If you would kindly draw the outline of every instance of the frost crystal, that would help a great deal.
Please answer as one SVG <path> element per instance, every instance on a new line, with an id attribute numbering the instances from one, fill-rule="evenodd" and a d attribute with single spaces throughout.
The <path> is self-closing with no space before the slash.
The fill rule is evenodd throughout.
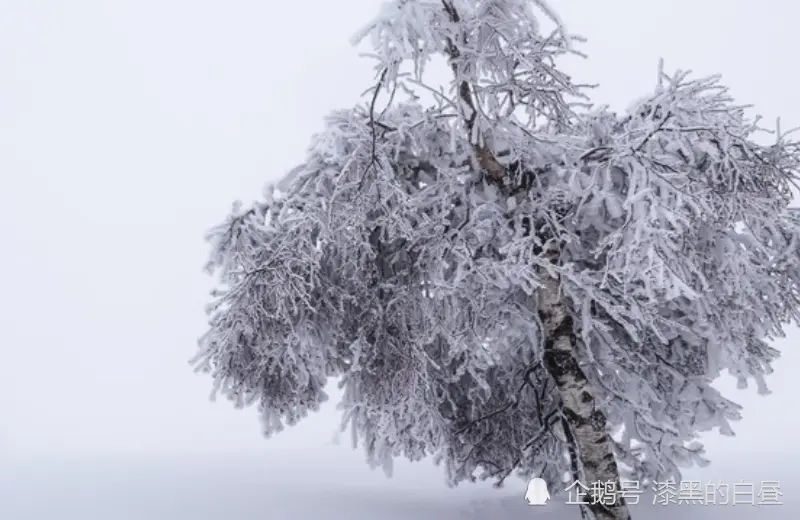
<path id="1" fill-rule="evenodd" d="M 209 235 L 213 250 L 208 268 L 221 277 L 195 363 L 214 377 L 215 391 L 242 405 L 258 403 L 267 435 L 297 422 L 327 398 L 322 390 L 328 378 L 339 378 L 345 391 L 343 423 L 365 447 L 371 463 L 389 468 L 397 455 L 416 460 L 431 454 L 444 464 L 451 483 L 478 478 L 501 480 L 515 472 L 556 482 L 570 469 L 569 442 L 562 421 L 563 396 L 541 363 L 544 339 L 536 302 L 548 275 L 558 276 L 562 306 L 569 314 L 580 349 L 575 353 L 611 432 L 619 433 L 613 449 L 625 475 L 641 480 L 679 478 L 679 467 L 704 461 L 697 433 L 715 428 L 727 434 L 740 409 L 710 385 L 725 370 L 766 390 L 764 379 L 778 353 L 768 343 L 799 317 L 798 212 L 789 206 L 799 167 L 798 144 L 779 132 L 773 145 L 756 144 L 757 127 L 715 78 L 692 79 L 687 73 L 661 74 L 656 88 L 622 115 L 585 104 L 585 93 L 554 65 L 580 39 L 567 35 L 553 11 L 540 2 L 520 0 L 397 0 L 385 4 L 378 18 L 359 35 L 372 40 L 379 80 L 365 105 L 331 114 L 304 161 L 257 205 L 236 211 Z M 445 56 L 453 71 L 450 85 L 426 85 L 425 65 L 436 56 Z M 547 14 L 560 28 L 552 34 L 542 34 L 537 12 Z M 424 106 L 416 93 L 437 91 L 436 104 Z"/>

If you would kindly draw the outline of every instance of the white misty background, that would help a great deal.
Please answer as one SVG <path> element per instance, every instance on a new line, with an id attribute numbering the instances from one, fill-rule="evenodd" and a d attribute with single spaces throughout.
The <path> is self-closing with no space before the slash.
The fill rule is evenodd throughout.
<path id="1" fill-rule="evenodd" d="M 236 411 L 226 402 L 208 403 L 209 378 L 194 375 L 187 362 L 206 323 L 202 308 L 212 281 L 200 271 L 208 251 L 201 235 L 224 216 L 232 199 L 257 199 L 265 182 L 275 180 L 302 160 L 310 138 L 330 110 L 350 107 L 373 81 L 371 63 L 358 57 L 348 40 L 379 8 L 375 0 L 281 2 L 247 1 L 97 1 L 6 0 L 0 3 L 0 267 L 3 277 L 0 319 L 0 519 L 83 519 L 413 519 L 578 517 L 577 507 L 526 509 L 522 481 L 498 492 L 483 484 L 446 490 L 442 472 L 428 463 L 398 463 L 392 481 L 364 465 L 362 452 L 350 450 L 348 435 L 334 443 L 338 416 L 332 402 L 319 413 L 273 439 L 264 442 L 255 411 Z M 794 27 L 800 8 L 789 2 L 770 2 L 766 8 L 751 2 L 714 0 L 665 2 L 553 0 L 569 31 L 586 36 L 589 61 L 571 60 L 566 69 L 580 81 L 600 84 L 592 99 L 619 108 L 654 86 L 659 56 L 670 69 L 691 69 L 701 76 L 720 72 L 738 102 L 751 103 L 769 121 L 782 114 L 785 129 L 800 124 L 795 52 L 800 42 Z M 745 410 L 735 438 L 706 438 L 712 466 L 685 476 L 729 482 L 780 480 L 786 504 L 763 511 L 746 506 L 649 508 L 644 518 L 796 518 L 800 455 L 795 424 L 799 333 L 791 329 L 769 382 L 772 396 L 736 390 L 729 380 L 719 383 Z"/>

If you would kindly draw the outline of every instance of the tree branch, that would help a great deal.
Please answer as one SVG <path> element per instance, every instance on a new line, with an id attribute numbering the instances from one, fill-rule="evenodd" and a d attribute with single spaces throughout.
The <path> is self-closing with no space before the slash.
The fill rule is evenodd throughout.
<path id="1" fill-rule="evenodd" d="M 477 134 L 475 123 L 478 115 L 478 110 L 471 91 L 471 85 L 465 80 L 460 80 L 458 87 L 459 97 L 467 107 L 471 110 L 471 114 L 467 115 L 462 112 L 469 140 L 472 145 L 474 153 L 480 167 L 488 173 L 492 180 L 502 185 L 504 179 L 506 175 L 506 169 L 497 159 L 493 153 L 481 140 L 481 136 Z M 461 53 L 456 44 L 448 37 L 447 42 L 447 54 L 450 61 L 450 65 L 457 81 L 460 77 L 457 60 L 461 57 Z M 457 23 L 461 21 L 459 14 L 453 5 L 446 0 L 441 0 L 444 8 L 453 23 Z"/>

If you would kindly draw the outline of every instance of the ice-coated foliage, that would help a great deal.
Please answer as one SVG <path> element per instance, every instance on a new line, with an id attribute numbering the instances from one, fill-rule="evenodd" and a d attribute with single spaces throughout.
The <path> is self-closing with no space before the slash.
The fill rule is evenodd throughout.
<path id="1" fill-rule="evenodd" d="M 571 467 L 559 418 L 560 397 L 544 369 L 536 300 L 541 267 L 560 274 L 564 303 L 573 316 L 581 364 L 617 438 L 616 455 L 626 473 L 640 480 L 680 476 L 678 467 L 703 461 L 697 433 L 716 428 L 731 434 L 730 421 L 739 418 L 739 408 L 710 385 L 724 370 L 765 390 L 764 376 L 778 353 L 768 343 L 797 318 L 800 305 L 799 214 L 789 207 L 800 161 L 797 144 L 778 131 L 773 145 L 756 144 L 757 127 L 715 78 L 694 80 L 684 73 L 661 74 L 657 88 L 622 114 L 584 104 L 586 94 L 555 66 L 557 56 L 573 52 L 574 41 L 547 5 L 529 0 L 394 0 L 360 36 L 371 38 L 379 79 L 367 104 L 329 115 L 324 132 L 314 137 L 306 160 L 251 208 L 235 206 L 231 216 L 209 234 L 213 252 L 207 269 L 221 277 L 195 363 L 214 377 L 215 390 L 241 406 L 257 402 L 267 435 L 295 423 L 326 399 L 323 389 L 329 379 L 338 377 L 344 390 L 344 423 L 366 447 L 370 462 L 388 469 L 396 456 L 418 459 L 432 454 L 445 464 L 450 482 L 535 473 L 554 483 Z M 425 65 L 436 56 L 447 58 L 453 72 L 450 85 L 425 84 Z M 538 12 L 557 28 L 544 35 Z M 435 101 L 425 105 L 420 95 L 432 93 Z"/>

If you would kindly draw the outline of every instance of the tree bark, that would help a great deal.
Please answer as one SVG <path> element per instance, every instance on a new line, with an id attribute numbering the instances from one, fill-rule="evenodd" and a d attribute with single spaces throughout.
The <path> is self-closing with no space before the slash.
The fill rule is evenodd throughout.
<path id="1" fill-rule="evenodd" d="M 574 447 L 582 470 L 583 483 L 591 488 L 593 482 L 616 482 L 616 489 L 620 489 L 620 481 L 611 438 L 607 431 L 607 423 L 605 415 L 595 407 L 595 398 L 588 381 L 578 362 L 576 346 L 578 341 L 573 329 L 573 322 L 560 297 L 560 279 L 550 277 L 548 273 L 544 273 L 545 285 L 540 292 L 539 316 L 544 328 L 544 345 L 543 364 L 555 382 L 561 396 L 566 436 L 570 445 Z M 476 161 L 482 170 L 488 174 L 488 179 L 498 185 L 502 191 L 509 173 L 507 167 L 499 162 L 493 150 L 479 139 L 472 139 L 478 112 L 468 81 L 459 81 L 457 94 L 470 113 L 461 113 Z M 623 498 L 618 495 L 612 504 L 607 505 L 590 497 L 587 509 L 598 520 L 630 520 L 631 516 Z M 448 38 L 446 51 L 455 77 L 459 77 L 458 63 L 461 53 L 457 43 Z M 462 19 L 450 0 L 441 0 L 444 8 L 453 23 L 459 23 Z"/>
<path id="2" fill-rule="evenodd" d="M 590 384 L 579 364 L 576 349 L 579 340 L 574 331 L 572 318 L 565 307 L 559 289 L 560 279 L 543 272 L 544 285 L 539 292 L 539 315 L 543 327 L 544 341 L 543 364 L 555 382 L 561 396 L 565 431 L 569 443 L 574 445 L 580 465 L 582 484 L 592 489 L 593 483 L 615 482 L 614 490 L 620 490 L 620 478 L 613 450 L 613 442 L 607 428 L 607 421 L 604 413 L 596 407 L 596 400 Z M 584 501 L 589 502 L 584 506 L 598 520 L 630 520 L 631 516 L 625 500 L 618 493 L 612 504 L 590 494 Z"/>

